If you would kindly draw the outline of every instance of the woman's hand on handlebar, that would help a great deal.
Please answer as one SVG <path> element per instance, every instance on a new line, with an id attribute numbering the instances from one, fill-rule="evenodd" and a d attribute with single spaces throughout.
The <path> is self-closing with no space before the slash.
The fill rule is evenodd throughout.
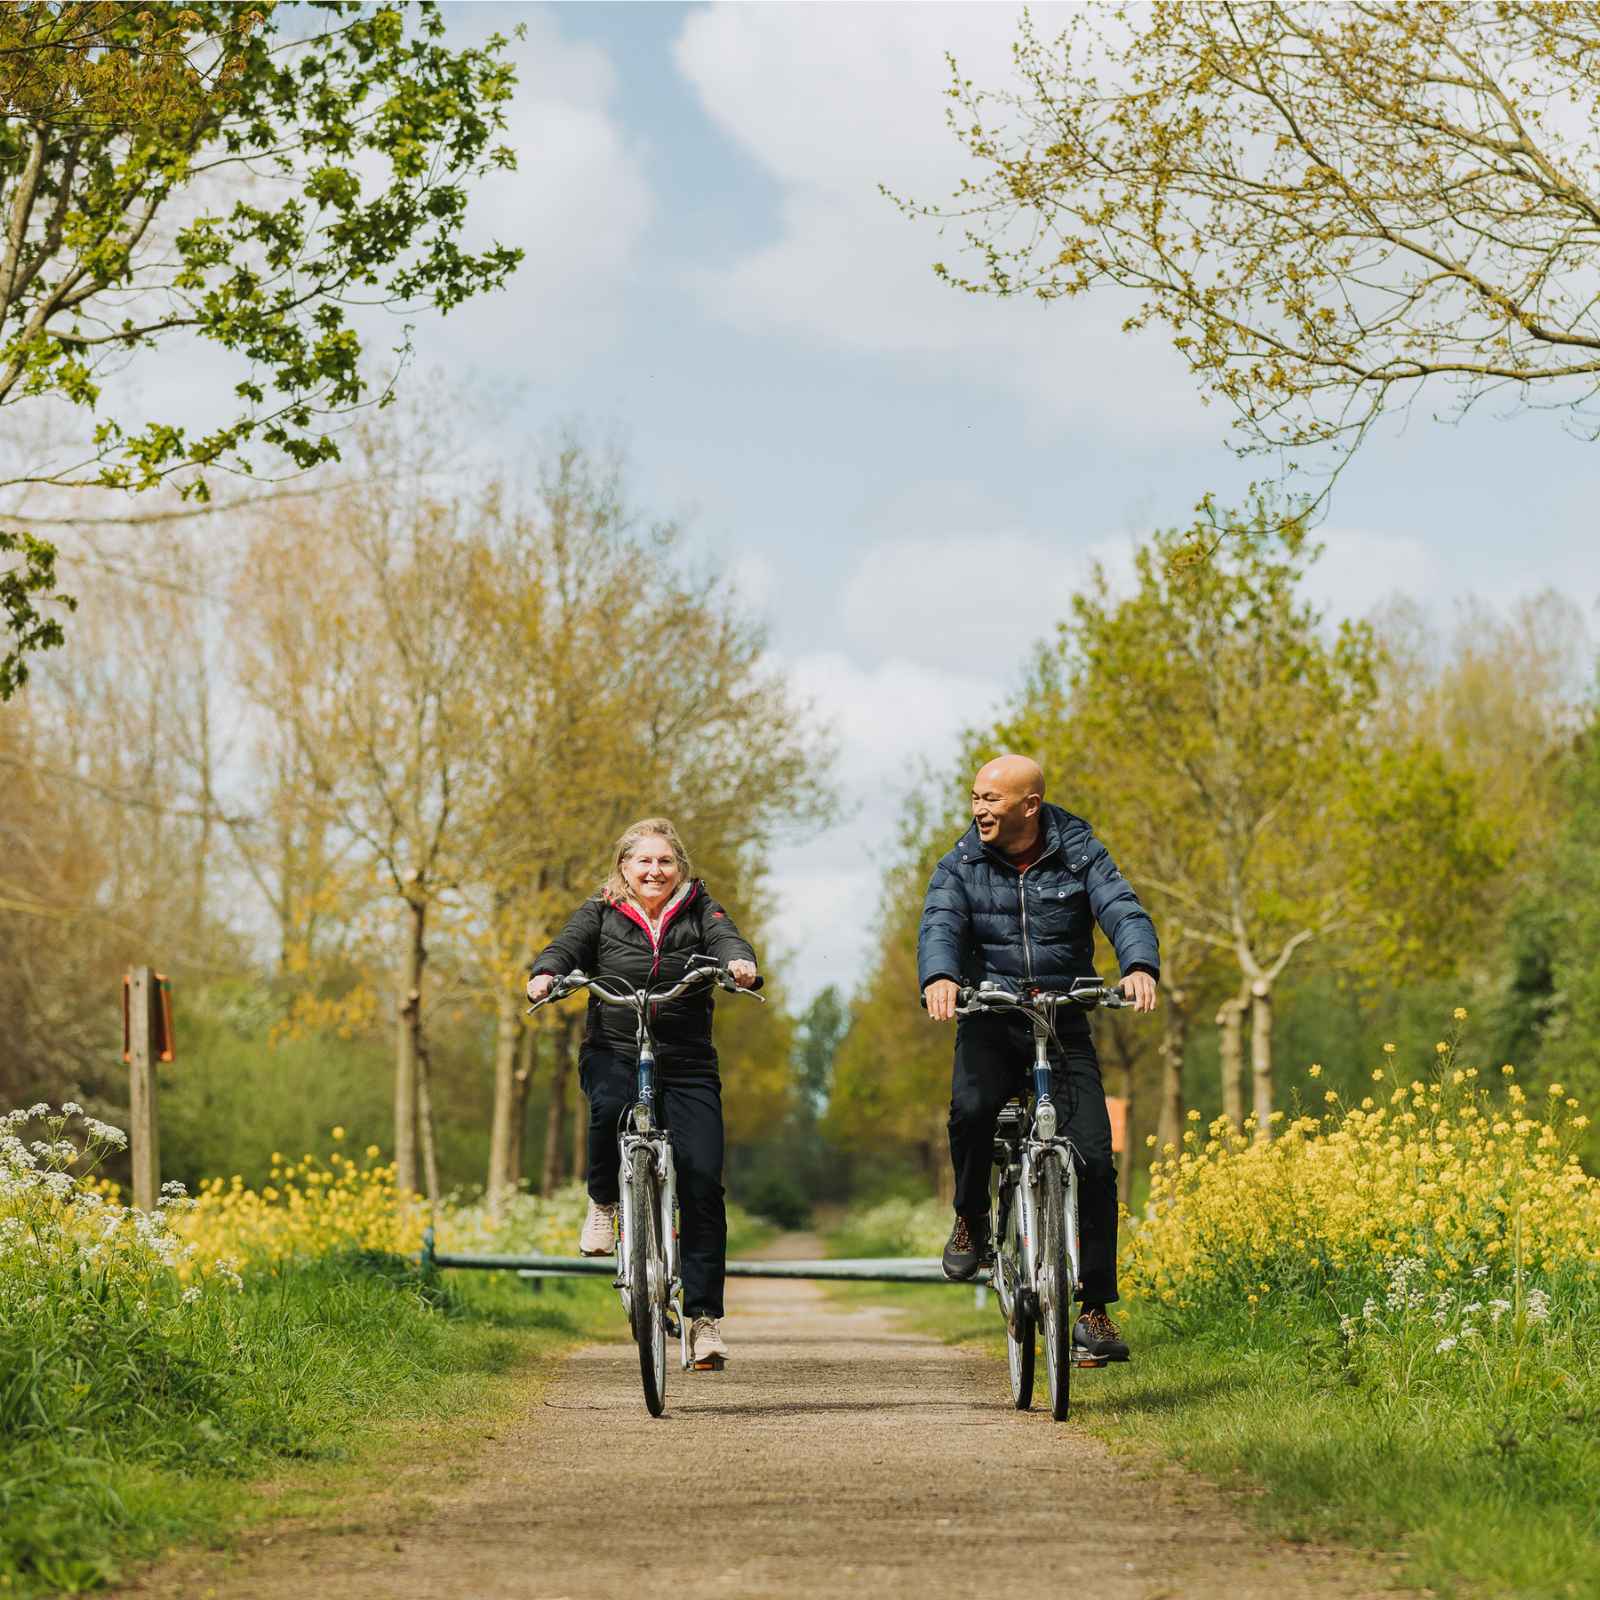
<path id="1" fill-rule="evenodd" d="M 1157 986 L 1153 977 L 1148 972 L 1136 971 L 1122 978 L 1119 986 L 1124 994 L 1131 1000 L 1136 1011 L 1143 1013 L 1153 1012 L 1156 1007 Z"/>
<path id="2" fill-rule="evenodd" d="M 527 996 L 531 1003 L 540 1003 L 548 997 L 556 981 L 555 975 L 548 973 L 543 973 L 531 977 L 527 985 Z"/>
<path id="3" fill-rule="evenodd" d="M 955 1018 L 959 992 L 958 983 L 948 979 L 937 979 L 927 985 L 924 991 L 924 1000 L 930 1021 L 947 1022 Z"/>
<path id="4" fill-rule="evenodd" d="M 741 989 L 750 989 L 757 981 L 757 969 L 754 963 L 740 959 L 729 962 L 727 971 Z"/>

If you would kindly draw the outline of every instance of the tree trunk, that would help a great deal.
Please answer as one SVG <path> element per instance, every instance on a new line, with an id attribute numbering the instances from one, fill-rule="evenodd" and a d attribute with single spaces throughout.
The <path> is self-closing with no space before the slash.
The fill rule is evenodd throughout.
<path id="1" fill-rule="evenodd" d="M 497 1021 L 494 1056 L 494 1089 L 489 1160 L 486 1187 L 486 1204 L 491 1215 L 496 1215 L 503 1200 L 515 1188 L 513 1145 L 519 1141 L 521 1129 L 518 1117 L 516 1077 L 521 1033 L 528 1031 L 521 1025 L 521 994 L 508 983 L 502 983 L 496 997 Z"/>
<path id="2" fill-rule="evenodd" d="M 565 1121 L 567 1112 L 568 1082 L 571 1074 L 574 1051 L 574 1032 L 570 1019 L 564 1018 L 555 1043 L 555 1055 L 550 1083 L 550 1096 L 547 1108 L 541 1187 L 541 1193 L 546 1196 L 552 1194 L 564 1178 L 563 1163 L 565 1152 Z"/>
<path id="3" fill-rule="evenodd" d="M 1216 1021 L 1221 1030 L 1220 1051 L 1223 1112 L 1235 1129 L 1242 1129 L 1245 1118 L 1245 1084 L 1243 1021 L 1248 999 L 1248 989 L 1225 1002 L 1217 1013 Z"/>
<path id="4" fill-rule="evenodd" d="M 1265 1141 L 1272 1136 L 1272 1115 L 1274 1108 L 1273 1075 L 1273 1005 L 1270 981 L 1258 978 L 1251 988 L 1251 1052 L 1253 1087 L 1253 1103 L 1256 1120 L 1256 1139 Z"/>
<path id="5" fill-rule="evenodd" d="M 394 1100 L 394 1155 L 396 1187 L 403 1193 L 414 1193 L 417 1188 L 416 1131 L 417 1115 L 417 1060 L 421 1015 L 421 983 L 425 954 L 424 942 L 426 903 L 420 900 L 408 901 L 402 958 L 396 1040 L 396 1070 Z"/>
<path id="6" fill-rule="evenodd" d="M 425 1043 L 419 1038 L 417 1053 L 417 1104 L 419 1135 L 422 1152 L 426 1191 L 431 1206 L 437 1207 L 441 1193 L 431 1094 L 431 1066 Z"/>
<path id="7" fill-rule="evenodd" d="M 507 1166 L 507 1192 L 514 1195 L 522 1185 L 526 1148 L 526 1122 L 527 1104 L 536 1062 L 536 1038 L 532 1029 L 524 1025 L 520 1031 L 517 1046 L 516 1064 L 513 1080 L 513 1093 Z"/>
<path id="8" fill-rule="evenodd" d="M 578 1179 L 586 1176 L 588 1164 L 588 1131 L 587 1100 L 578 1081 L 572 1084 L 571 1174 Z"/>
<path id="9" fill-rule="evenodd" d="M 1188 1027 L 1186 1005 L 1189 997 L 1180 989 L 1172 989 L 1167 993 L 1162 1020 L 1162 1036 L 1159 1048 L 1161 1071 L 1158 1111 L 1157 1149 L 1180 1145 L 1185 1123 L 1183 1083 Z"/>

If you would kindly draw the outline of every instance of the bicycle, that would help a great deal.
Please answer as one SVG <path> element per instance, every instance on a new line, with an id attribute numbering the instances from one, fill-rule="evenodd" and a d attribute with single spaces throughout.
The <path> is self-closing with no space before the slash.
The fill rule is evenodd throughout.
<path id="1" fill-rule="evenodd" d="M 1031 1408 L 1035 1371 L 1037 1333 L 1042 1327 L 1052 1416 L 1058 1422 L 1068 1417 L 1072 1366 L 1103 1367 L 1105 1359 L 1074 1353 L 1072 1335 L 1074 1294 L 1080 1278 L 1077 1163 L 1071 1141 L 1058 1132 L 1058 1113 L 1051 1094 L 1050 1043 L 1058 1043 L 1054 1025 L 1057 1012 L 1065 1006 L 1121 1008 L 1134 1004 L 1119 990 L 1092 977 L 1076 980 L 1068 991 L 1014 993 L 992 984 L 959 990 L 956 1016 L 1021 1014 L 1030 1020 L 1035 1035 L 1032 1090 L 1002 1109 L 995 1133 L 994 1160 L 997 1175 L 991 1197 L 990 1237 L 994 1254 L 992 1281 L 1006 1326 L 1012 1400 L 1019 1411 Z"/>
<path id="2" fill-rule="evenodd" d="M 690 971 L 674 985 L 632 989 L 609 988 L 607 977 L 575 971 L 557 980 L 546 997 L 529 1006 L 529 1012 L 585 989 L 603 1003 L 632 1009 L 636 1013 L 637 1081 L 635 1102 L 623 1114 L 619 1127 L 621 1197 L 615 1286 L 638 1347 L 645 1404 L 651 1416 L 660 1417 L 665 1406 L 668 1336 L 680 1337 L 682 1369 L 721 1367 L 721 1357 L 703 1364 L 692 1361 L 688 1320 L 683 1311 L 676 1213 L 677 1207 L 674 1165 L 668 1132 L 656 1116 L 655 1048 L 650 1025 L 650 1009 L 676 999 L 709 981 L 730 992 L 762 1000 L 753 990 L 740 988 L 728 972 L 708 956 L 689 957 Z"/>

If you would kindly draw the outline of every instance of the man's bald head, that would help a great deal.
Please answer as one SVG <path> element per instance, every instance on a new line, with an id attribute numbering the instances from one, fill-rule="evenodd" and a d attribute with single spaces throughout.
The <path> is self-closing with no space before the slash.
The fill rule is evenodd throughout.
<path id="1" fill-rule="evenodd" d="M 1039 763 L 1019 754 L 1005 754 L 985 764 L 974 778 L 972 794 L 973 817 L 983 842 L 1009 854 L 1022 853 L 1038 838 L 1039 812 L 1045 795 L 1045 778 Z"/>

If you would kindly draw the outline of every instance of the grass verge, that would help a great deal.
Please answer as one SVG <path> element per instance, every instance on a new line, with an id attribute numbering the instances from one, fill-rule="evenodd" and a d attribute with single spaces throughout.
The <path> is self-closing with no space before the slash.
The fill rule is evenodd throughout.
<path id="1" fill-rule="evenodd" d="M 369 1251 L 249 1274 L 243 1287 L 215 1316 L 193 1317 L 183 1344 L 128 1351 L 128 1393 L 118 1395 L 114 1361 L 103 1345 L 83 1355 L 77 1380 L 56 1351 L 47 1376 L 68 1386 L 59 1395 L 13 1363 L 0 1380 L 39 1385 L 40 1425 L 0 1443 L 0 1593 L 23 1595 L 85 1592 L 116 1581 L 126 1567 L 195 1537 L 222 1546 L 265 1518 L 344 1515 L 362 1487 L 389 1483 L 391 1467 L 426 1452 L 429 1431 L 448 1435 L 457 1458 L 463 1428 L 489 1421 L 529 1373 L 577 1340 L 616 1332 L 615 1298 L 601 1282 L 551 1283 L 538 1295 L 505 1274 L 425 1279 L 403 1259 Z"/>
<path id="2" fill-rule="evenodd" d="M 1344 1543 L 1399 1552 L 1397 1581 L 1442 1595 L 1560 1600 L 1600 1594 L 1600 1395 L 1572 1396 L 1545 1410 L 1543 1424 L 1528 1433 L 1508 1429 L 1504 1418 L 1479 1413 L 1450 1391 L 1411 1388 L 1398 1406 L 1381 1386 L 1353 1381 L 1337 1340 L 1312 1324 L 1257 1321 L 1181 1337 L 1135 1306 L 1122 1318 L 1135 1354 L 1129 1365 L 1075 1375 L 1072 1426 L 1089 1431 L 1126 1454 L 1172 1459 L 1241 1495 L 1242 1508 L 1277 1535 L 1296 1541 Z M 854 1301 L 890 1302 L 920 1331 L 950 1343 L 978 1346 L 994 1356 L 996 1393 L 1005 1394 L 1004 1343 L 993 1298 L 980 1311 L 970 1290 L 845 1284 L 837 1292 Z"/>

